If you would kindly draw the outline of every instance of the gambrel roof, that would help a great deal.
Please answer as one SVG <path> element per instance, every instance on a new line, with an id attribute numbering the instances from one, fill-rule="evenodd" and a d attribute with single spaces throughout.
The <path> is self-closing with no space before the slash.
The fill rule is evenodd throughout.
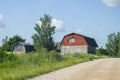
<path id="1" fill-rule="evenodd" d="M 97 43 L 96 43 L 95 39 L 89 37 L 83 36 L 84 37 L 86 41 L 89 46 L 98 47 Z"/>
<path id="2" fill-rule="evenodd" d="M 12 51 L 14 51 L 14 47 L 17 45 L 22 44 L 20 45 L 24 46 L 25 50 L 25 52 L 29 52 L 34 50 L 34 46 L 28 43 L 20 42 L 16 42 L 18 43 L 13 44 Z"/>
<path id="3" fill-rule="evenodd" d="M 98 47 L 98 46 L 94 38 L 91 38 L 77 33 L 71 33 L 67 35 L 65 35 L 63 39 L 67 36 L 71 35 L 75 35 L 82 36 L 85 40 L 88 46 L 97 47 Z M 63 40 L 62 41 L 63 43 Z"/>

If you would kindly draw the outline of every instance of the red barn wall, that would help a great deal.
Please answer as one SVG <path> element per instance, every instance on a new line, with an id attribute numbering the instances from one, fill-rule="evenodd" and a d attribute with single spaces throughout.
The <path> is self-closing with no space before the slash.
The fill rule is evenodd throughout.
<path id="1" fill-rule="evenodd" d="M 87 44 L 83 36 L 75 34 L 73 34 L 65 36 L 61 44 L 61 46 L 82 46 L 87 45 Z M 75 42 L 70 42 L 68 41 L 72 38 L 76 39 L 75 40 Z"/>

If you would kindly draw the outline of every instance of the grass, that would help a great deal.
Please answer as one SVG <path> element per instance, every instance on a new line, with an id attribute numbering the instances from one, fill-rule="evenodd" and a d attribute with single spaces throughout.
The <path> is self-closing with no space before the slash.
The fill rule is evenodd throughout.
<path id="1" fill-rule="evenodd" d="M 19 58 L 17 60 L 10 62 L 1 63 L 0 66 L 0 80 L 24 80 L 24 79 L 39 75 L 45 73 L 55 70 L 65 67 L 80 63 L 89 61 L 95 59 L 104 58 L 103 56 L 99 56 L 90 54 L 79 54 L 75 53 L 77 54 L 65 55 L 61 55 L 58 53 L 57 53 L 54 51 L 49 52 L 43 51 L 44 52 L 35 53 L 35 52 L 27 54 L 17 55 L 15 55 Z"/>

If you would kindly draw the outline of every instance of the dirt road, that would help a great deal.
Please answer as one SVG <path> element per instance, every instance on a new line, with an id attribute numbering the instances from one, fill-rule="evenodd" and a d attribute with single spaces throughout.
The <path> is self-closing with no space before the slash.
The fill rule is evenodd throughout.
<path id="1" fill-rule="evenodd" d="M 28 80 L 120 80 L 120 59 L 118 58 L 107 58 L 105 59 L 100 59 L 84 63 L 79 64 L 74 66 L 69 67 L 59 70 L 52 72 L 39 76 L 35 77 L 31 79 Z"/>

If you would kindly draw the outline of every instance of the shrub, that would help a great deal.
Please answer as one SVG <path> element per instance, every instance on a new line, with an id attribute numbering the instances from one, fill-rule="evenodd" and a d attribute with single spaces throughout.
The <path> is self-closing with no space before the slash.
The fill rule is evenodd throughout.
<path id="1" fill-rule="evenodd" d="M 98 50 L 97 48 L 97 53 L 95 54 L 100 55 L 109 55 L 107 51 L 105 50 L 107 49 L 100 48 Z"/>
<path id="2" fill-rule="evenodd" d="M 55 51 L 50 51 L 48 54 L 48 59 L 54 61 L 61 61 L 62 60 L 62 56 L 58 53 Z"/>
<path id="3" fill-rule="evenodd" d="M 18 59 L 16 55 L 15 57 L 15 55 L 11 53 L 7 55 L 6 60 L 9 61 L 13 61 Z"/>
<path id="4" fill-rule="evenodd" d="M 4 59 L 7 55 L 1 48 L 0 50 L 0 63 L 2 63 Z"/>
<path id="5" fill-rule="evenodd" d="M 9 54 L 4 51 L 0 49 L 0 63 L 5 62 L 16 60 L 18 58 L 13 54 L 11 53 Z"/>

